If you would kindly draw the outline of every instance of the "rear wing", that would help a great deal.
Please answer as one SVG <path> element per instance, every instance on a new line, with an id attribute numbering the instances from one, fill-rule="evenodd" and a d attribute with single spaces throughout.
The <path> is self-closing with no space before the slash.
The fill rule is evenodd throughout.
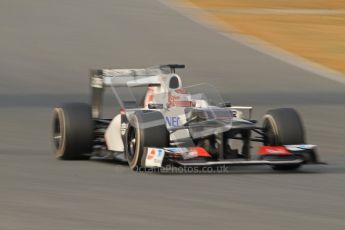
<path id="1" fill-rule="evenodd" d="M 169 64 L 165 65 L 162 65 L 151 67 L 144 69 L 94 69 L 90 70 L 90 76 L 91 96 L 92 118 L 100 118 L 103 102 L 103 96 L 105 88 L 110 87 L 132 87 L 143 86 L 158 85 L 161 83 L 160 76 L 166 74 L 175 73 L 175 69 L 180 68 L 185 68 L 185 65 L 175 64 Z M 126 103 L 131 105 L 135 105 L 137 103 L 134 101 L 122 101 L 122 99 L 118 97 L 119 104 Z"/>

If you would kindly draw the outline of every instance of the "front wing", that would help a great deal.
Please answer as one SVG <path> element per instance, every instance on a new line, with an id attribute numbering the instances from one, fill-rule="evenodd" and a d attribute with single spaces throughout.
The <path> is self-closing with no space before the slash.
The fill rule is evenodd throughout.
<path id="1" fill-rule="evenodd" d="M 193 147 L 187 148 L 181 147 L 157 148 L 149 147 L 145 148 L 140 166 L 147 168 L 160 168 L 168 165 L 184 167 L 197 167 L 230 166 L 259 165 L 269 165 L 273 166 L 280 165 L 309 164 L 316 164 L 320 163 L 316 153 L 316 145 L 285 145 L 283 146 L 263 146 L 259 148 L 258 153 L 259 157 L 255 160 L 250 160 L 238 158 L 234 159 L 213 159 L 211 154 L 201 147 Z"/>

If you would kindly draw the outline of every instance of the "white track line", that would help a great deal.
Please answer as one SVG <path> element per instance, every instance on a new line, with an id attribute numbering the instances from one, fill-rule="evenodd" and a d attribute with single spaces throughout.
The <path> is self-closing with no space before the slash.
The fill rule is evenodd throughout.
<path id="1" fill-rule="evenodd" d="M 291 8 L 281 9 L 259 8 L 220 8 L 216 7 L 218 8 L 207 8 L 208 13 L 209 12 L 221 13 L 244 14 L 261 14 L 282 15 L 296 15 L 300 14 L 307 15 L 345 15 L 345 9 L 313 9 Z"/>
<path id="2" fill-rule="evenodd" d="M 223 28 L 229 28 L 229 26 L 224 23 L 211 14 L 207 12 L 199 7 L 191 3 L 188 3 L 188 7 L 180 6 L 175 1 L 171 0 L 157 0 L 157 1 L 170 8 L 178 12 L 184 16 L 197 23 L 207 28 L 218 31 L 222 35 L 230 39 L 248 47 L 277 59 L 284 62 L 302 69 L 322 77 L 345 84 L 345 75 L 339 72 L 309 60 L 296 55 L 280 48 L 273 46 L 270 44 L 253 36 L 245 35 L 237 33 L 235 29 L 231 29 L 230 28 L 231 32 L 222 32 Z M 213 20 L 205 20 L 207 18 Z"/>

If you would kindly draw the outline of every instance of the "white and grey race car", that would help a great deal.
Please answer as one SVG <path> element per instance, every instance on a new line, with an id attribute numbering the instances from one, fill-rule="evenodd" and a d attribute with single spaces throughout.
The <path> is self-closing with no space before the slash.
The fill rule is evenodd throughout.
<path id="1" fill-rule="evenodd" d="M 303 124 L 299 115 L 293 108 L 284 108 L 269 110 L 263 118 L 262 126 L 258 126 L 256 120 L 252 120 L 252 107 L 242 106 L 233 106 L 223 100 L 216 88 L 208 84 L 199 84 L 183 88 L 181 77 L 174 72 L 178 68 L 184 68 L 184 65 L 169 64 L 143 69 L 107 69 L 91 70 L 91 82 L 92 96 L 91 104 L 79 103 L 70 103 L 54 108 L 53 125 L 53 135 L 54 151 L 57 157 L 64 160 L 85 159 L 107 153 L 107 156 L 119 157 L 127 161 L 131 169 L 159 168 L 168 166 L 185 167 L 210 167 L 240 165 L 268 165 L 277 170 L 294 170 L 305 164 L 314 164 L 319 163 L 315 145 L 306 144 Z M 111 88 L 117 100 L 119 107 L 119 113 L 110 118 L 102 117 L 103 92 L 107 86 Z M 261 143 L 256 154 L 251 154 L 252 142 Z"/>

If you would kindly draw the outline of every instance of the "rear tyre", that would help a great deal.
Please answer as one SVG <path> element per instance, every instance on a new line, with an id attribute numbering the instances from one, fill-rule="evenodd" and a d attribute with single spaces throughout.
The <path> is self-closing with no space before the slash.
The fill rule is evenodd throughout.
<path id="1" fill-rule="evenodd" d="M 55 154 L 58 159 L 67 160 L 76 160 L 87 159 L 90 157 L 86 154 L 93 152 L 93 138 L 94 124 L 91 113 L 91 107 L 89 104 L 81 103 L 68 103 L 70 104 L 65 104 L 60 107 L 54 108 L 53 117 L 53 140 L 54 150 Z"/>
<path id="2" fill-rule="evenodd" d="M 139 171 L 143 169 L 142 167 L 142 163 L 144 152 L 144 147 L 167 147 L 169 144 L 169 133 L 166 127 L 163 115 L 157 111 L 136 111 L 132 116 L 129 121 L 129 125 L 127 131 L 125 142 L 125 152 L 128 163 L 131 169 Z"/>
<path id="3" fill-rule="evenodd" d="M 283 145 L 304 144 L 305 142 L 305 135 L 302 120 L 296 110 L 289 108 L 281 108 L 279 109 L 269 110 L 266 114 L 263 119 L 263 127 L 265 130 L 266 136 L 264 141 L 264 145 L 275 146 Z M 291 165 L 279 165 L 271 167 L 275 170 L 295 170 L 301 166 L 300 164 L 293 164 Z"/>

